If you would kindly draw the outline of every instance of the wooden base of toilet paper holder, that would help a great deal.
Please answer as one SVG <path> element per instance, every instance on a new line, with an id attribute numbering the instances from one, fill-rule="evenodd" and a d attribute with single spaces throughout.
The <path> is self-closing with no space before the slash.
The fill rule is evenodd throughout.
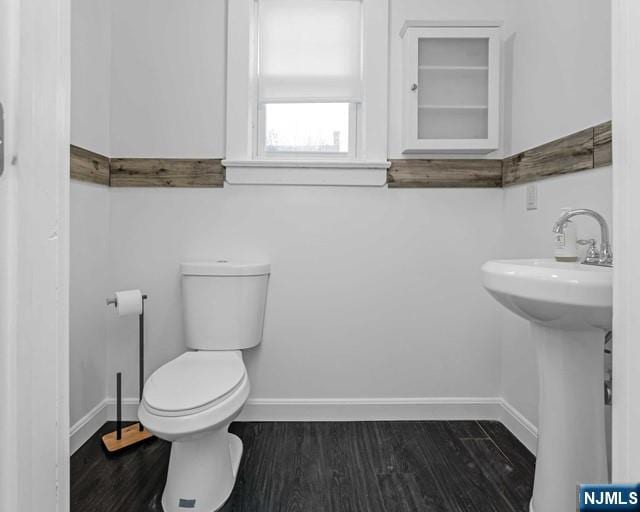
<path id="1" fill-rule="evenodd" d="M 145 429 L 140 430 L 140 423 L 135 423 L 121 429 L 121 435 L 119 440 L 118 437 L 118 431 L 116 430 L 102 436 L 102 442 L 105 448 L 109 453 L 113 453 L 147 440 L 153 437 L 153 435 Z"/>

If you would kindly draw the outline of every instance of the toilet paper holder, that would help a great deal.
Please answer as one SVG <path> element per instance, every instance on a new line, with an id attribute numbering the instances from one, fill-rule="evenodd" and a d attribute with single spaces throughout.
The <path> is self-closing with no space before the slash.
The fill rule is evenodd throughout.
<path id="1" fill-rule="evenodd" d="M 102 441 L 106 449 L 111 453 L 115 452 L 151 438 L 152 434 L 147 431 L 141 423 L 134 424 L 122 430 L 121 423 L 121 373 L 117 373 L 117 406 L 118 418 L 116 431 L 106 434 L 102 437 Z M 142 402 L 144 382 L 144 301 L 149 298 L 147 294 L 141 294 L 142 302 L 142 307 L 139 316 L 139 400 Z M 117 301 L 116 297 L 106 298 L 106 304 L 117 306 Z"/>
<path id="2" fill-rule="evenodd" d="M 116 297 L 106 298 L 106 304 L 108 305 L 112 305 L 117 306 L 117 301 Z M 149 297 L 145 294 L 142 294 L 142 299 L 145 300 Z"/>
<path id="3" fill-rule="evenodd" d="M 142 309 L 139 318 L 139 400 L 142 401 L 144 381 L 144 301 L 148 298 L 148 294 L 141 294 L 142 300 Z M 117 307 L 117 297 L 106 298 L 106 305 L 113 305 Z M 140 431 L 144 428 L 140 424 Z"/>

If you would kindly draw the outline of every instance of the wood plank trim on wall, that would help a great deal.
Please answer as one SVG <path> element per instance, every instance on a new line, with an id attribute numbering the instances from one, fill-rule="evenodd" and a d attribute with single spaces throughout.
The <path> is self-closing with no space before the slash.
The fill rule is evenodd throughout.
<path id="1" fill-rule="evenodd" d="M 427 160 L 410 159 L 394 160 L 388 172 L 388 187 L 393 188 L 479 187 L 503 187 L 540 180 L 545 178 L 611 165 L 612 161 L 611 145 L 612 137 L 611 121 L 609 121 L 553 141 L 501 160 L 480 159 L 476 160 L 451 159 Z M 496 171 L 499 167 L 501 178 L 496 184 Z"/>
<path id="2" fill-rule="evenodd" d="M 224 183 L 224 169 L 221 163 L 221 159 L 165 159 L 143 158 L 111 158 L 111 187 L 186 187 L 190 188 L 207 187 L 222 187 Z"/>
<path id="3" fill-rule="evenodd" d="M 387 176 L 387 183 L 390 188 L 434 188 L 467 187 L 502 187 L 502 164 L 500 160 L 482 159 L 404 159 L 402 160 L 392 160 Z"/>
<path id="4" fill-rule="evenodd" d="M 539 146 L 502 160 L 490 159 L 393 159 L 387 174 L 388 188 L 457 188 L 480 187 L 486 188 L 503 187 L 540 180 L 549 177 L 612 165 L 612 125 L 609 121 Z M 71 178 L 116 187 L 224 187 L 224 169 L 220 159 L 110 158 L 72 145 L 71 150 Z"/>
<path id="5" fill-rule="evenodd" d="M 94 183 L 109 186 L 110 174 L 110 163 L 108 157 L 101 155 L 79 147 L 71 145 L 70 150 L 70 175 L 72 179 Z"/>
<path id="6" fill-rule="evenodd" d="M 594 168 L 611 165 L 612 163 L 612 125 L 611 120 L 594 127 Z"/>
<path id="7" fill-rule="evenodd" d="M 503 187 L 518 183 L 525 183 L 544 178 L 593 168 L 594 128 L 587 129 L 526 151 L 505 159 L 503 163 Z"/>
<path id="8" fill-rule="evenodd" d="M 612 125 L 609 121 L 567 136 L 507 158 L 503 160 L 503 187 L 517 184 L 530 182 L 549 177 L 611 165 L 612 161 L 611 146 Z"/>
<path id="9" fill-rule="evenodd" d="M 70 150 L 70 175 L 71 179 L 90 182 L 113 187 L 187 187 L 191 188 L 206 187 L 224 187 L 224 169 L 221 163 L 221 159 L 168 159 L 146 158 L 111 158 L 71 145 Z"/>

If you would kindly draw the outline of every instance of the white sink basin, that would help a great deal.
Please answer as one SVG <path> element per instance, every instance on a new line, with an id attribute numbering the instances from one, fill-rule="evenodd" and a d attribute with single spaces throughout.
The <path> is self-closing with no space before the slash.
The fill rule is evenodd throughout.
<path id="1" fill-rule="evenodd" d="M 569 330 L 582 330 L 592 328 L 607 330 L 611 329 L 612 307 L 612 268 L 560 262 L 550 259 L 489 260 L 482 268 L 484 286 L 502 305 L 525 319 L 555 328 Z"/>
<path id="2" fill-rule="evenodd" d="M 530 506 L 531 512 L 564 512 L 576 509 L 576 483 L 603 483 L 608 481 L 603 383 L 604 379 L 604 334 L 611 328 L 612 310 L 612 269 L 575 263 L 564 263 L 549 259 L 491 260 L 482 267 L 484 286 L 494 298 L 513 313 L 530 321 L 530 335 L 537 348 L 539 376 L 539 415 L 537 456 L 533 495 Z M 507 341 L 515 344 L 521 341 L 516 339 Z"/>

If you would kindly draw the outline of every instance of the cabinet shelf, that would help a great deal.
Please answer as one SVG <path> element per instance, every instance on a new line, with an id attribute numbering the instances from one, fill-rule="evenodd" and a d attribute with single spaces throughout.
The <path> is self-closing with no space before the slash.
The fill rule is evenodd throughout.
<path id="1" fill-rule="evenodd" d="M 489 108 L 488 105 L 419 105 L 418 108 L 423 109 L 430 110 L 428 109 L 437 110 L 486 110 Z"/>
<path id="2" fill-rule="evenodd" d="M 488 66 L 455 66 L 433 65 L 421 65 L 417 68 L 422 71 L 488 71 Z"/>

